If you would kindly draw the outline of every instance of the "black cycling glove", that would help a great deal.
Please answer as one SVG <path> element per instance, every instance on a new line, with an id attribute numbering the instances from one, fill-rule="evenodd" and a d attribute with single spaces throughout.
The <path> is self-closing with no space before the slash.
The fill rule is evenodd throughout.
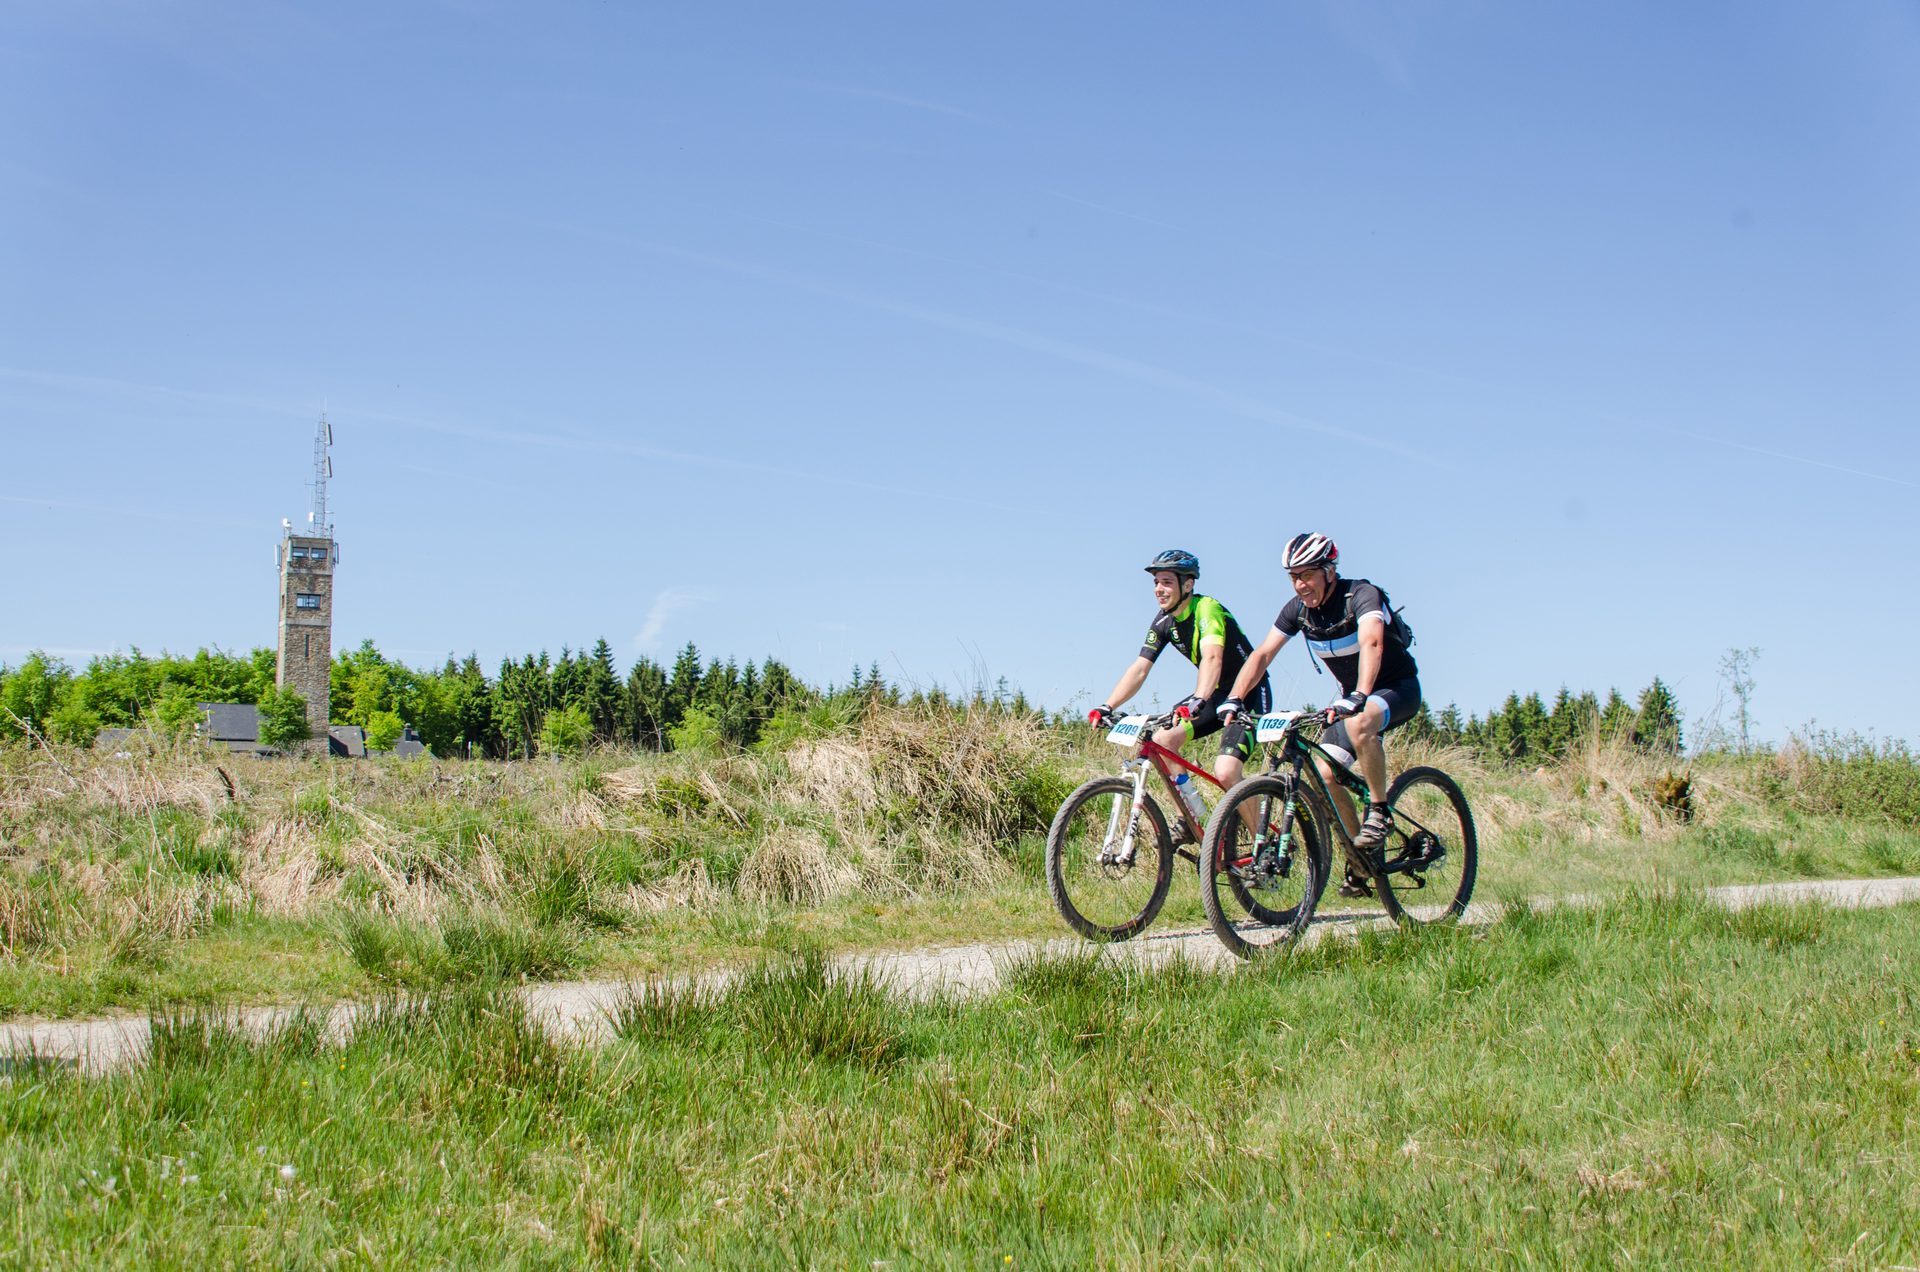
<path id="1" fill-rule="evenodd" d="M 1327 713 L 1334 719 L 1345 719 L 1357 714 L 1365 708 L 1367 695 L 1355 691 L 1347 694 L 1330 705 Z"/>

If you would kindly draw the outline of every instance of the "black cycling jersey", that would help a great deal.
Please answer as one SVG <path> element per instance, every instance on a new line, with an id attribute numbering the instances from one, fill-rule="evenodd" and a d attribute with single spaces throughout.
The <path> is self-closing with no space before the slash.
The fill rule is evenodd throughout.
<path id="1" fill-rule="evenodd" d="M 1152 662 L 1170 645 L 1198 667 L 1202 658 L 1201 642 L 1221 644 L 1223 651 L 1221 675 L 1213 694 L 1185 725 L 1189 739 L 1205 738 L 1223 727 L 1214 711 L 1228 694 L 1252 650 L 1251 643 L 1230 612 L 1215 598 L 1195 593 L 1173 612 L 1161 612 L 1152 622 L 1139 654 Z M 1270 682 L 1264 675 L 1245 700 L 1245 710 L 1237 717 L 1222 744 L 1223 752 L 1236 755 L 1245 762 L 1251 757 L 1253 742 L 1247 723 L 1249 714 L 1256 717 L 1272 709 Z"/>
<path id="2" fill-rule="evenodd" d="M 1274 629 L 1286 638 L 1304 632 L 1310 650 L 1324 663 L 1346 693 L 1354 691 L 1359 671 L 1359 623 L 1365 615 L 1377 615 L 1381 622 L 1392 621 L 1378 588 L 1367 580 L 1339 578 L 1321 606 L 1309 610 L 1297 596 L 1289 600 L 1275 620 Z M 1418 668 L 1409 650 L 1387 633 L 1375 687 L 1395 684 L 1418 676 Z"/>
<path id="3" fill-rule="evenodd" d="M 1141 656 L 1153 662 L 1168 645 L 1176 649 L 1197 667 L 1201 661 L 1201 642 L 1217 643 L 1223 646 L 1223 658 L 1219 688 L 1230 688 L 1253 648 L 1251 643 L 1230 612 L 1215 598 L 1196 593 L 1188 597 L 1175 611 L 1159 613 L 1151 624 L 1140 652 Z"/>

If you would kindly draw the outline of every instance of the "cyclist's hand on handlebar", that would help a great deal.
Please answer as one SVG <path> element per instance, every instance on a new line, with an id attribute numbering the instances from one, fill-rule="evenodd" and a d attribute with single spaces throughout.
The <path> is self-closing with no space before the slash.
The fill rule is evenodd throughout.
<path id="1" fill-rule="evenodd" d="M 1087 712 L 1089 723 L 1097 727 L 1103 728 L 1110 727 L 1115 717 L 1115 710 L 1111 705 L 1103 703 Z"/>
<path id="2" fill-rule="evenodd" d="M 1184 699 L 1174 707 L 1173 714 L 1183 720 L 1191 720 L 1209 700 L 1196 694 Z"/>
<path id="3" fill-rule="evenodd" d="M 1361 712 L 1366 704 L 1367 696 L 1356 691 L 1347 694 L 1328 706 L 1325 713 L 1328 723 L 1348 718 Z"/>
<path id="4" fill-rule="evenodd" d="M 1227 697 L 1216 707 L 1216 717 L 1223 725 L 1231 722 L 1234 717 L 1242 713 L 1245 709 L 1243 701 L 1234 697 Z"/>

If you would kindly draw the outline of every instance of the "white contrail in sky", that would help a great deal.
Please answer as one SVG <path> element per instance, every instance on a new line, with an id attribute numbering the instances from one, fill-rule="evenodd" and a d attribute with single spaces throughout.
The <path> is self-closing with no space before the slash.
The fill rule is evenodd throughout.
<path id="1" fill-rule="evenodd" d="M 947 490 L 920 489 L 871 481 L 841 473 L 799 470 L 716 455 L 667 449 L 617 440 L 525 429 L 504 429 L 347 407 L 346 416 L 442 434 L 510 444 L 607 454 L 756 473 L 794 483 L 830 485 L 916 499 L 928 499 L 1003 512 L 1021 512 L 1018 507 Z M 266 412 L 312 416 L 318 404 L 268 400 L 99 377 L 0 367 L 1 377 L 90 392 L 137 394 L 213 403 Z M 131 516 L 131 511 L 86 506 L 83 510 Z M 58 501 L 18 498 L 12 502 L 52 504 Z"/>
<path id="2" fill-rule="evenodd" d="M 205 517 L 146 510 L 127 505 L 114 506 L 34 496 L 0 494 L 0 503 L 82 512 L 122 520 L 161 520 L 178 523 L 229 528 L 252 526 L 255 522 L 236 518 Z"/>
<path id="3" fill-rule="evenodd" d="M 1095 202 L 1059 191 L 1049 189 L 1042 191 L 1051 196 L 1111 215 L 1136 221 L 1178 232 L 1180 227 L 1142 215 Z"/>
<path id="4" fill-rule="evenodd" d="M 574 436 L 537 430 L 503 429 L 364 410 L 352 413 L 357 417 L 452 436 L 577 452 L 611 454 L 749 472 L 803 484 L 828 484 L 910 498 L 938 500 L 1013 513 L 1022 509 L 947 491 L 918 489 L 874 482 L 838 473 L 819 473 L 694 452 L 688 452 L 590 436 Z"/>
<path id="5" fill-rule="evenodd" d="M 916 110 L 977 121 L 982 118 L 975 113 L 940 102 L 908 96 L 884 90 L 791 79 L 790 83 L 801 88 L 838 95 L 875 100 Z"/>
<path id="6" fill-rule="evenodd" d="M 1871 472 L 1818 459 L 1770 449 L 1681 429 L 1674 429 L 1676 434 L 1777 459 L 1821 468 L 1854 476 L 1912 488 L 1920 488 L 1920 482 L 1884 473 Z"/>
<path id="7" fill-rule="evenodd" d="M 1022 348 L 1212 402 L 1224 410 L 1265 423 L 1311 432 L 1431 464 L 1433 460 L 1394 442 L 1290 412 L 1157 365 L 1074 344 L 1023 329 L 870 294 L 783 269 L 613 233 L 556 223 L 554 229 L 807 291 Z"/>

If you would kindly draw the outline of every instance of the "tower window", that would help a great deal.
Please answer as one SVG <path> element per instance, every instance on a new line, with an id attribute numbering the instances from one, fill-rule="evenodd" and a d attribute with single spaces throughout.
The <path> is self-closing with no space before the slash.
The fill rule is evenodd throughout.
<path id="1" fill-rule="evenodd" d="M 303 561 L 307 559 L 307 548 L 300 546 L 295 546 L 290 549 L 290 559 L 294 561 Z"/>
<path id="2" fill-rule="evenodd" d="M 311 593 L 297 593 L 296 598 L 296 608 L 304 610 L 315 610 L 320 608 L 321 599 L 319 595 Z"/>

